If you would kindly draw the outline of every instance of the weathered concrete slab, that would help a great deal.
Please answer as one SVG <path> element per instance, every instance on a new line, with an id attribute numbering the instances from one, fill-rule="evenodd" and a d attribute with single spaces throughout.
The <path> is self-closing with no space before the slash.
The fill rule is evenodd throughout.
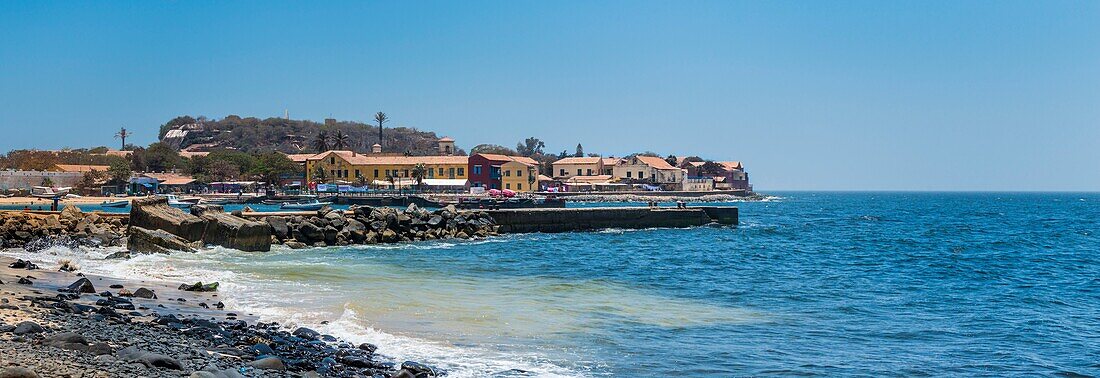
<path id="1" fill-rule="evenodd" d="M 198 217 L 169 206 L 165 197 L 151 197 L 132 201 L 129 225 L 151 230 L 162 230 L 183 238 L 190 242 L 201 241 L 205 230 L 206 222 Z"/>
<path id="2" fill-rule="evenodd" d="M 501 233 L 518 233 L 539 232 L 550 233 L 619 228 L 634 229 L 659 227 L 678 228 L 700 226 L 720 221 L 711 217 L 706 208 L 692 208 L 682 209 L 672 208 L 619 207 L 613 208 L 532 209 L 515 209 L 485 210 L 499 224 Z M 720 217 L 723 224 L 737 224 L 736 208 L 728 208 L 733 210 L 720 210 L 713 212 Z"/>

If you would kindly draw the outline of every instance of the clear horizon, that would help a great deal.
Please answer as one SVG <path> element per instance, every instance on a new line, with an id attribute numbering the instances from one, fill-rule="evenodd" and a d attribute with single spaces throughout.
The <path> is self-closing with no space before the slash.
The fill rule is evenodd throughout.
<path id="1" fill-rule="evenodd" d="M 742 161 L 758 191 L 1036 191 L 1091 192 L 1100 190 L 1100 53 L 1100 3 L 1090 2 L 676 2 L 575 2 L 377 3 L 209 2 L 11 2 L 0 4 L 4 41 L 0 46 L 0 123 L 5 133 L 0 149 L 118 146 L 113 134 L 121 126 L 133 131 L 135 145 L 155 142 L 158 126 L 179 115 L 280 117 L 288 109 L 292 119 L 369 121 L 373 113 L 384 110 L 393 120 L 387 126 L 408 126 L 454 137 L 463 149 L 485 142 L 512 147 L 527 136 L 542 138 L 548 151 L 572 151 L 580 142 L 586 151 L 618 156 L 642 151 Z"/>

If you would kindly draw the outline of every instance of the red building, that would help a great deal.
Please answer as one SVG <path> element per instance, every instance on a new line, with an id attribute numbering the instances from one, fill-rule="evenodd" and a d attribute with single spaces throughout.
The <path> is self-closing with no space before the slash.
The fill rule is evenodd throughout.
<path id="1" fill-rule="evenodd" d="M 538 162 L 528 157 L 493 154 L 474 154 L 469 157 L 468 164 L 468 176 L 471 187 L 484 187 L 487 189 L 501 189 L 501 165 L 508 162 L 515 161 L 534 165 L 538 167 Z"/>

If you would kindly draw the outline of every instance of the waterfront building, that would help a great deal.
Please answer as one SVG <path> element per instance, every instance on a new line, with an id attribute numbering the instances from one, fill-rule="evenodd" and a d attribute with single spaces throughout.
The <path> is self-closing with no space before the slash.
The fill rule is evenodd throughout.
<path id="1" fill-rule="evenodd" d="M 536 167 L 537 173 L 538 162 L 529 157 L 517 156 L 511 156 L 496 154 L 475 154 L 469 157 L 469 178 L 471 187 L 482 187 L 488 189 L 503 189 L 502 172 L 503 164 L 511 162 L 519 162 Z"/>
<path id="2" fill-rule="evenodd" d="M 426 171 L 424 179 L 467 179 L 468 158 L 464 156 L 409 156 L 389 154 L 362 154 L 351 151 L 338 151 L 332 150 L 305 158 L 305 177 L 307 182 L 321 183 L 344 182 L 352 184 L 361 183 L 368 183 L 381 186 L 389 185 L 391 180 L 406 179 L 413 179 L 417 164 L 423 164 Z"/>
<path id="3" fill-rule="evenodd" d="M 501 179 L 502 189 L 508 189 L 517 192 L 532 192 L 536 190 L 538 185 L 538 166 L 539 165 L 517 160 L 501 163 Z"/>
<path id="4" fill-rule="evenodd" d="M 613 177 L 621 182 L 657 185 L 665 190 L 681 190 L 686 172 L 680 168 L 674 167 L 660 157 L 638 155 L 619 161 L 613 169 Z"/>
<path id="5" fill-rule="evenodd" d="M 552 163 L 553 169 L 552 173 L 555 177 L 563 179 L 574 176 L 588 176 L 601 175 L 604 169 L 603 163 L 604 159 L 600 157 L 567 157 L 558 160 Z"/>

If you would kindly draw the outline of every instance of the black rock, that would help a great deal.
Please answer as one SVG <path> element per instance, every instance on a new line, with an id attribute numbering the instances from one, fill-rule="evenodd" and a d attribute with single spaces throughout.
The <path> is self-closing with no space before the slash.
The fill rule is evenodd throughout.
<path id="1" fill-rule="evenodd" d="M 9 268 L 18 269 L 22 269 L 31 270 L 38 269 L 38 266 L 32 262 L 18 259 L 14 263 L 9 264 Z"/>
<path id="2" fill-rule="evenodd" d="M 113 284 L 109 286 L 109 288 L 114 289 L 122 289 L 124 286 L 120 284 Z"/>
<path id="3" fill-rule="evenodd" d="M 295 329 L 292 333 L 293 335 L 304 339 L 310 340 L 317 339 L 320 335 L 319 333 L 311 329 L 302 327 Z"/>
<path id="4" fill-rule="evenodd" d="M 21 277 L 17 282 L 19 284 L 28 285 L 32 285 L 33 283 L 33 282 L 25 277 Z"/>
<path id="5" fill-rule="evenodd" d="M 92 284 L 90 280 L 86 278 L 81 278 L 68 286 L 66 289 L 67 292 L 74 293 L 96 293 L 96 291 Z"/>
<path id="6" fill-rule="evenodd" d="M 401 370 L 406 370 L 412 372 L 415 376 L 419 377 L 423 375 L 432 376 L 436 376 L 437 374 L 435 370 L 431 367 L 416 362 L 410 361 L 405 361 L 401 366 Z"/>
<path id="7" fill-rule="evenodd" d="M 182 370 L 182 366 L 179 360 L 160 354 L 139 350 L 136 346 L 132 346 L 121 350 L 117 353 L 118 357 L 125 360 L 139 362 L 150 368 L 163 368 L 175 370 Z"/>
<path id="8" fill-rule="evenodd" d="M 358 346 L 358 349 L 366 351 L 372 354 L 377 350 L 377 346 L 373 344 L 367 343 L 363 343 Z"/>
<path id="9" fill-rule="evenodd" d="M 269 345 L 261 343 L 257 343 L 251 347 L 251 351 L 255 354 L 259 356 L 272 355 L 275 353 Z"/>
<path id="10" fill-rule="evenodd" d="M 156 294 L 151 290 L 144 288 L 139 288 L 132 293 L 133 297 L 151 299 L 157 299 Z"/>
<path id="11" fill-rule="evenodd" d="M 17 335 L 20 335 L 45 332 L 44 328 L 36 323 L 29 321 L 24 321 L 19 323 L 18 323 L 12 332 Z"/>
<path id="12" fill-rule="evenodd" d="M 181 284 L 178 289 L 183 291 L 206 292 L 210 292 L 217 291 L 218 286 L 218 282 L 209 283 L 204 285 L 202 282 L 196 282 L 195 284 L 189 285 L 185 284 Z"/>

